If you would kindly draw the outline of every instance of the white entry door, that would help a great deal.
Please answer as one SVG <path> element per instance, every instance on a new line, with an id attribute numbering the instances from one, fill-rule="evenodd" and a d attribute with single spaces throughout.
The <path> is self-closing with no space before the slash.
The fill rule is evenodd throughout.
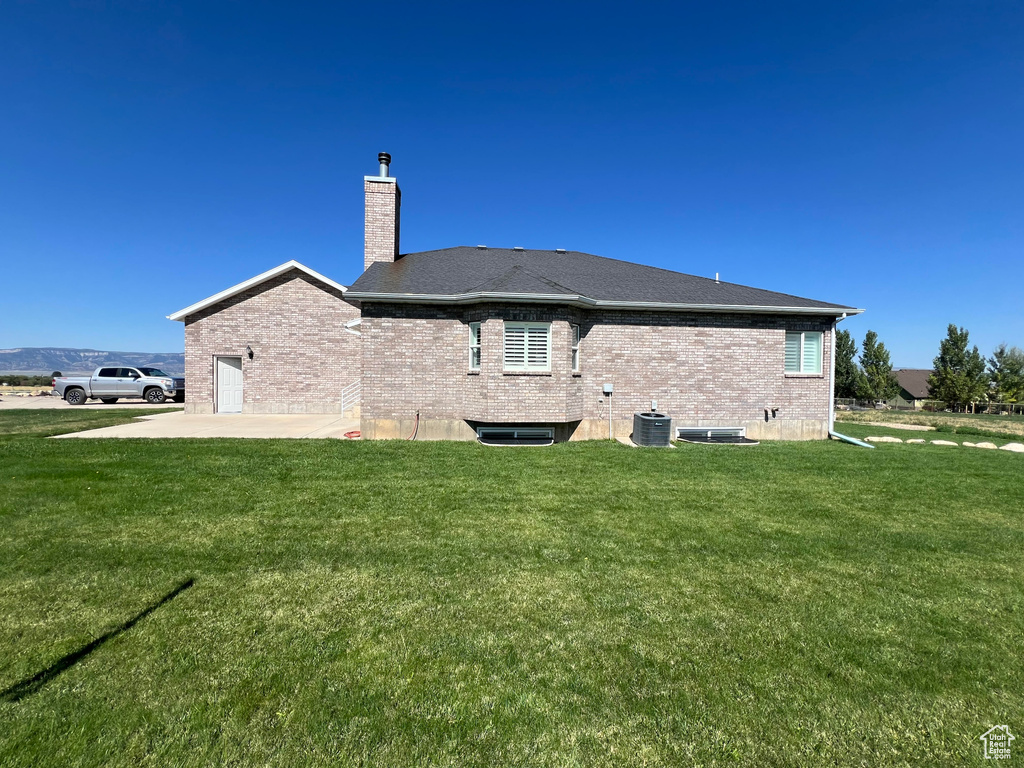
<path id="1" fill-rule="evenodd" d="M 217 413 L 241 413 L 243 398 L 242 363 L 241 357 L 217 357 Z"/>

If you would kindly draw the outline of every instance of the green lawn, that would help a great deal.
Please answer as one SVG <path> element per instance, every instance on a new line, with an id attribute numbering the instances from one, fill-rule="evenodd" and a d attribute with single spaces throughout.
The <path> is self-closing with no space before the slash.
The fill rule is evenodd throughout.
<path id="1" fill-rule="evenodd" d="M 68 412 L 0 412 L 0 736 L 0 766 L 298 766 L 983 765 L 979 735 L 995 723 L 1024 731 L 1024 456 L 995 451 L 890 445 L 868 450 L 835 442 L 636 449 L 603 442 L 515 450 L 446 443 L 230 440 L 48 440 L 41 437 L 73 426 L 51 422 Z M 75 412 L 76 426 L 139 414 Z"/>

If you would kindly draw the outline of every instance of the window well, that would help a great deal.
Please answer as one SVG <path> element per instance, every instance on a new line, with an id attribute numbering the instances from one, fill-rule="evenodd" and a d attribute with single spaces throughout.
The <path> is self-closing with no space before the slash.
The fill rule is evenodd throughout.
<path id="1" fill-rule="evenodd" d="M 521 427 L 478 427 L 477 432 L 479 442 L 486 445 L 505 446 L 530 445 L 545 446 L 553 443 L 553 429 L 549 428 Z"/>

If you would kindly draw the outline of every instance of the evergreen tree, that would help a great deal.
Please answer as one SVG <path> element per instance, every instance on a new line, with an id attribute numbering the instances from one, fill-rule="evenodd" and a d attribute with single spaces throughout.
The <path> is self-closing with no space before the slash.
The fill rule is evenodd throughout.
<path id="1" fill-rule="evenodd" d="M 985 399 L 988 393 L 989 381 L 984 360 L 976 346 L 968 350 L 969 335 L 967 330 L 950 323 L 947 332 L 947 336 L 940 344 L 939 354 L 933 361 L 933 372 L 929 378 L 929 385 L 932 396 L 944 401 L 950 407 L 959 410 Z"/>
<path id="2" fill-rule="evenodd" d="M 989 376 L 992 384 L 992 397 L 996 402 L 1007 403 L 1016 403 L 1024 398 L 1024 351 L 1016 347 L 1007 348 L 1007 344 L 1001 344 L 988 361 Z"/>
<path id="3" fill-rule="evenodd" d="M 835 396 L 842 398 L 857 398 L 858 381 L 860 377 L 860 372 L 855 361 L 857 350 L 856 342 L 849 331 L 839 330 L 836 335 L 835 386 Z"/>
<path id="4" fill-rule="evenodd" d="M 876 401 L 893 399 L 899 392 L 899 384 L 893 371 L 889 353 L 883 343 L 879 342 L 877 334 L 869 330 L 866 334 L 862 344 L 862 350 L 860 361 L 863 373 L 859 378 L 858 395 L 863 398 Z"/>

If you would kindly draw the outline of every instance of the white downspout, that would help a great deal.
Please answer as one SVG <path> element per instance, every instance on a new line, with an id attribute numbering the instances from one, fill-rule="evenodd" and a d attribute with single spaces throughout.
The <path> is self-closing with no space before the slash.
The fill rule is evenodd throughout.
<path id="1" fill-rule="evenodd" d="M 833 322 L 831 329 L 831 346 L 830 351 L 831 365 L 830 376 L 829 399 L 828 424 L 828 433 L 834 432 L 835 410 L 835 381 L 836 359 L 836 327 L 839 321 L 838 319 Z M 843 316 L 845 319 L 845 312 Z"/>
<path id="2" fill-rule="evenodd" d="M 848 316 L 844 313 L 833 323 L 831 331 L 832 348 L 831 353 L 831 370 L 830 381 L 831 385 L 829 397 L 829 426 L 828 433 L 829 437 L 862 447 L 874 449 L 875 446 L 860 440 L 834 432 L 834 400 L 835 368 L 836 348 L 835 350 L 836 327 L 839 322 Z"/>

